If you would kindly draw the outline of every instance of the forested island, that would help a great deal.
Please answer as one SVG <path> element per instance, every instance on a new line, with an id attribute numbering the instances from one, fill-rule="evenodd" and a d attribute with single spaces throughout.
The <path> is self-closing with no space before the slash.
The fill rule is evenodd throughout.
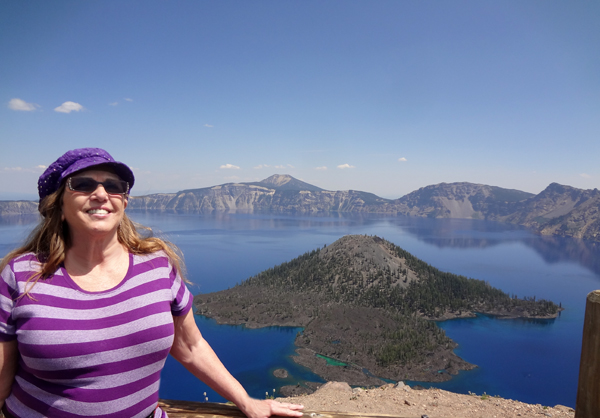
<path id="1" fill-rule="evenodd" d="M 298 355 L 293 360 L 308 367 L 326 380 L 341 380 L 356 385 L 372 385 L 384 383 L 379 378 L 396 380 L 441 381 L 450 379 L 452 374 L 475 367 L 454 354 L 455 344 L 434 321 L 487 314 L 505 318 L 555 318 L 562 308 L 552 302 L 529 297 L 519 298 L 515 295 L 509 295 L 483 281 L 440 271 L 390 242 L 375 236 L 348 235 L 328 246 L 308 252 L 290 261 L 274 267 L 244 281 L 231 289 L 195 296 L 195 304 L 198 314 L 214 318 L 221 324 L 243 324 L 248 327 L 287 326 L 304 327 L 295 339 Z"/>

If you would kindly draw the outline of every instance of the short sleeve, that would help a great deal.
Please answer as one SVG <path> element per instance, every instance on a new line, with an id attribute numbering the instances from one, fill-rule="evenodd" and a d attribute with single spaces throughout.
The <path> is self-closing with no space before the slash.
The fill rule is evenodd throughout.
<path id="1" fill-rule="evenodd" d="M 181 316 L 187 314 L 192 307 L 193 303 L 193 296 L 182 279 L 176 268 L 172 267 L 170 275 L 171 290 L 172 296 L 171 309 L 173 316 Z"/>
<path id="2" fill-rule="evenodd" d="M 0 341 L 11 341 L 16 339 L 16 329 L 12 314 L 14 306 L 14 295 L 17 294 L 17 288 L 15 275 L 12 269 L 12 261 L 4 269 L 0 275 Z"/>

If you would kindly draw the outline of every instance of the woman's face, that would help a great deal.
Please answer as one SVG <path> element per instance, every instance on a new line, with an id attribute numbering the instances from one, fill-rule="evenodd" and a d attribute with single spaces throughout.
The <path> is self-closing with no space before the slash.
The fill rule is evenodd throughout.
<path id="1" fill-rule="evenodd" d="M 127 197 L 122 194 L 108 194 L 102 185 L 98 185 L 93 192 L 85 192 L 73 191 L 69 186 L 69 179 L 66 179 L 67 183 L 63 196 L 62 205 L 62 218 L 67 222 L 72 240 L 81 237 L 104 237 L 112 235 L 116 235 L 117 229 L 124 215 L 124 211 L 127 206 Z M 70 176 L 74 178 L 84 177 L 92 179 L 98 182 L 104 182 L 108 180 L 121 180 L 117 175 L 111 172 L 98 169 L 90 169 Z"/>

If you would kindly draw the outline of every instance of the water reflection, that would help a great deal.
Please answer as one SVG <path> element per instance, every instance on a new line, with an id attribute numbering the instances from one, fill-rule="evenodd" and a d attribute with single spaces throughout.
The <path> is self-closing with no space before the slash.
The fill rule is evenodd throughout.
<path id="1" fill-rule="evenodd" d="M 225 230 L 233 232 L 266 230 L 286 230 L 291 228 L 302 229 L 311 229 L 337 227 L 343 226 L 348 227 L 361 224 L 367 221 L 373 221 L 354 216 L 347 216 L 343 214 L 305 216 L 301 215 L 286 215 L 274 213 L 216 213 L 208 215 L 188 214 L 177 214 L 161 212 L 127 211 L 132 219 L 153 224 L 169 224 L 169 232 L 184 235 L 221 231 Z M 198 228 L 189 229 L 191 219 Z M 173 222 L 179 218 L 182 222 Z M 182 229 L 177 228 L 178 224 Z"/>
<path id="2" fill-rule="evenodd" d="M 596 274 L 600 276 L 600 243 L 571 238 L 567 238 L 552 236 L 542 236 L 525 239 L 523 242 L 537 251 L 547 263 L 569 262 L 578 263 L 588 268 Z"/>
<path id="3" fill-rule="evenodd" d="M 0 227 L 5 226 L 23 226 L 32 225 L 32 227 L 40 221 L 40 216 L 36 214 L 30 214 L 26 215 L 0 215 Z"/>
<path id="4" fill-rule="evenodd" d="M 556 322 L 557 318 L 549 318 L 545 319 L 537 318 L 506 318 L 488 314 L 480 313 L 476 313 L 477 318 L 484 318 L 489 321 L 510 321 L 510 325 L 522 327 L 524 326 L 539 327 L 547 327 L 552 326 Z M 443 322 L 438 322 L 436 323 L 440 324 Z M 559 316 L 560 318 L 560 311 Z"/>
<path id="5" fill-rule="evenodd" d="M 225 232 L 233 234 L 256 235 L 256 231 L 273 231 L 294 229 L 308 231 L 327 231 L 333 228 L 347 230 L 370 226 L 382 222 L 411 235 L 419 241 L 438 248 L 488 248 L 513 242 L 521 243 L 533 249 L 548 263 L 562 263 L 566 262 L 580 264 L 600 276 L 600 243 L 556 236 L 538 236 L 520 226 L 489 221 L 462 219 L 434 219 L 415 217 L 368 214 L 333 213 L 325 214 L 297 215 L 270 213 L 214 213 L 209 215 L 187 214 L 176 214 L 168 212 L 127 211 L 133 219 L 156 228 L 159 235 L 163 232 L 170 235 L 187 236 L 200 234 L 215 235 Z M 39 215 L 2 215 L 0 219 L 0 233 L 8 234 L 0 245 L 4 247 L 8 238 L 10 245 L 18 244 L 35 226 L 39 220 Z M 160 226 L 168 226 L 168 231 L 159 231 Z"/>
<path id="6" fill-rule="evenodd" d="M 454 219 L 433 219 L 400 217 L 390 221 L 420 241 L 439 248 L 486 248 L 513 242 L 522 243 L 536 251 L 546 262 L 551 264 L 565 262 L 580 264 L 600 276 L 600 243 L 565 237 L 537 235 L 520 226 L 489 221 Z"/>

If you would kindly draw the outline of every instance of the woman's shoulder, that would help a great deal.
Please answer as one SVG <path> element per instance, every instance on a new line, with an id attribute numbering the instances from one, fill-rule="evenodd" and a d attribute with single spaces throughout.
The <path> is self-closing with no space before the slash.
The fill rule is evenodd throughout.
<path id="1" fill-rule="evenodd" d="M 36 270 L 40 269 L 40 262 L 38 256 L 34 253 L 28 252 L 16 256 L 10 260 L 9 259 L 8 265 L 21 270 L 27 269 Z"/>
<path id="2" fill-rule="evenodd" d="M 12 279 L 17 281 L 26 280 L 32 275 L 41 271 L 41 264 L 36 254 L 27 252 L 29 253 L 20 254 L 14 257 L 7 262 L 0 273 L 2 276 L 3 280 L 9 280 L 12 276 Z"/>

